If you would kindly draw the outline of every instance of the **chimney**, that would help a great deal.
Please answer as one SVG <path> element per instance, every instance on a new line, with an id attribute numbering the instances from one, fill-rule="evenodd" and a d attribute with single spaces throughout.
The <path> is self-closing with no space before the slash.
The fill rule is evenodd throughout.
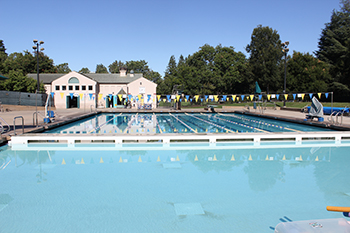
<path id="1" fill-rule="evenodd" d="M 130 77 L 134 77 L 134 71 L 132 69 L 130 72 Z"/>
<path id="2" fill-rule="evenodd" d="M 121 67 L 119 71 L 121 77 L 124 76 L 126 76 L 126 71 L 127 71 L 125 67 Z"/>

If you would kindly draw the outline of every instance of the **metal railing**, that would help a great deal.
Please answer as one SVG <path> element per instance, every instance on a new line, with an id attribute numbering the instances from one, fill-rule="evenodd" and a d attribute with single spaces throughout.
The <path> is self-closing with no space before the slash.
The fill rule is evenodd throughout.
<path id="1" fill-rule="evenodd" d="M 333 111 L 330 116 L 329 119 L 330 122 L 334 124 L 337 124 L 342 125 L 343 123 L 343 118 L 345 110 L 349 107 L 346 106 L 342 111 Z M 339 122 L 338 118 L 339 119 L 340 116 L 340 122 Z M 335 117 L 335 120 L 332 118 Z"/>
<path id="2" fill-rule="evenodd" d="M 22 134 L 24 134 L 24 118 L 21 116 L 16 116 L 15 118 L 14 116 L 14 121 L 13 125 L 14 131 L 14 135 L 16 135 L 16 124 L 15 123 L 16 119 L 21 118 L 22 120 Z"/>
<path id="3" fill-rule="evenodd" d="M 34 112 L 33 115 L 33 125 L 39 126 L 38 125 L 38 116 L 37 118 L 38 114 L 43 118 L 45 118 L 45 116 L 44 116 L 39 112 Z"/>
<path id="4" fill-rule="evenodd" d="M 6 124 L 7 128 L 7 129 L 5 132 L 5 129 L 3 125 L 2 126 L 1 121 L 0 123 L 1 133 L 0 131 L 1 134 L 8 131 L 10 131 L 10 126 L 4 119 L 0 117 L 0 118 L 2 121 L 3 122 Z"/>

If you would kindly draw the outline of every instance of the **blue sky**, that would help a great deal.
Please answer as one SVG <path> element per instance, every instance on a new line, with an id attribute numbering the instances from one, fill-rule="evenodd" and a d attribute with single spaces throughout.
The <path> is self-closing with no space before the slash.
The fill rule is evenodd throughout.
<path id="1" fill-rule="evenodd" d="M 145 1 L 140 0 L 114 1 L 102 0 L 98 1 L 84 0 L 63 0 L 59 1 L 47 0 L 30 1 L 24 0 L 2 1 L 0 40 L 3 40 L 8 54 L 15 52 L 32 51 L 33 39 L 43 40 L 46 54 L 55 61 L 55 65 L 67 62 L 72 70 L 78 71 L 83 67 L 88 67 L 90 71 L 94 72 L 97 64 L 102 64 L 107 67 L 116 60 L 126 61 L 135 60 L 146 60 L 151 69 L 158 72 L 163 76 L 171 56 L 174 55 L 177 60 L 181 54 L 185 57 L 198 51 L 201 46 L 208 44 L 214 47 L 219 44 L 223 46 L 231 46 L 249 56 L 245 51 L 246 45 L 250 43 L 250 38 L 253 30 L 257 25 L 268 26 L 278 31 L 282 41 L 290 41 L 290 51 L 307 52 L 311 53 L 317 49 L 318 41 L 325 23 L 329 22 L 333 9 L 339 10 L 339 0 L 296 0 L 292 1 L 280 0 L 246 0 L 242 1 L 234 0 L 229 1 L 223 0 L 212 1 L 208 0 L 179 0 L 175 1 L 167 0 Z"/>

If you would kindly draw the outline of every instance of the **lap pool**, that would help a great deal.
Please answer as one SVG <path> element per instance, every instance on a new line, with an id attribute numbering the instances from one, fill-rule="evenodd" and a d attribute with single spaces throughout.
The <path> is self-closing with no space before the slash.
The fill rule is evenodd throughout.
<path id="1" fill-rule="evenodd" d="M 301 143 L 289 142 L 262 142 L 257 145 L 250 142 L 228 143 L 176 143 L 168 145 L 153 143 L 138 143 L 118 145 L 111 143 L 97 144 L 82 144 L 71 146 L 67 144 L 32 143 L 25 146 L 1 146 L 0 157 L 0 232 L 192 232 L 274 232 L 273 228 L 280 222 L 314 219 L 339 218 L 342 214 L 325 211 L 327 205 L 344 206 L 350 202 L 350 187 L 347 174 L 348 169 L 350 144 L 346 138 L 340 142 L 329 140 L 305 141 Z"/>
<path id="2" fill-rule="evenodd" d="M 314 131 L 330 131 L 330 129 L 308 125 L 275 120 L 232 113 L 155 113 L 151 114 L 147 113 L 104 113 L 54 129 L 44 132 L 47 133 L 73 134 L 153 134 L 176 133 L 254 133 L 303 132 Z"/>

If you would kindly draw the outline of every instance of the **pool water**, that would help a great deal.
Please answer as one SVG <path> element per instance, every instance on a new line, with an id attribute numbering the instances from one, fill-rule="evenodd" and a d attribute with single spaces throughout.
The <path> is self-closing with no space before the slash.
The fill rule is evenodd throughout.
<path id="1" fill-rule="evenodd" d="M 265 146 L 249 146 L 234 150 L 235 143 L 199 144 L 183 144 L 161 148 L 154 146 L 138 144 L 122 147 L 92 144 L 71 148 L 67 145 L 61 145 L 39 144 L 16 150 L 6 146 L 0 149 L 0 232 L 190 232 L 273 232 L 273 228 L 282 221 L 295 221 L 313 219 L 340 218 L 343 214 L 326 211 L 326 205 L 347 206 L 350 199 L 350 185 L 347 174 L 350 160 L 348 153 L 350 147 L 349 143 L 336 144 L 319 142 L 298 145 L 286 143 L 269 148 Z"/>
<path id="2" fill-rule="evenodd" d="M 138 134 L 142 133 L 146 134 L 163 133 L 234 133 L 259 132 L 263 133 L 272 132 L 290 132 L 313 131 L 329 131 L 330 129 L 307 125 L 256 117 L 232 113 L 164 113 L 150 114 L 146 113 L 142 114 L 121 113 L 111 114 L 105 113 L 66 125 L 46 132 L 47 133 L 76 134 Z"/>

